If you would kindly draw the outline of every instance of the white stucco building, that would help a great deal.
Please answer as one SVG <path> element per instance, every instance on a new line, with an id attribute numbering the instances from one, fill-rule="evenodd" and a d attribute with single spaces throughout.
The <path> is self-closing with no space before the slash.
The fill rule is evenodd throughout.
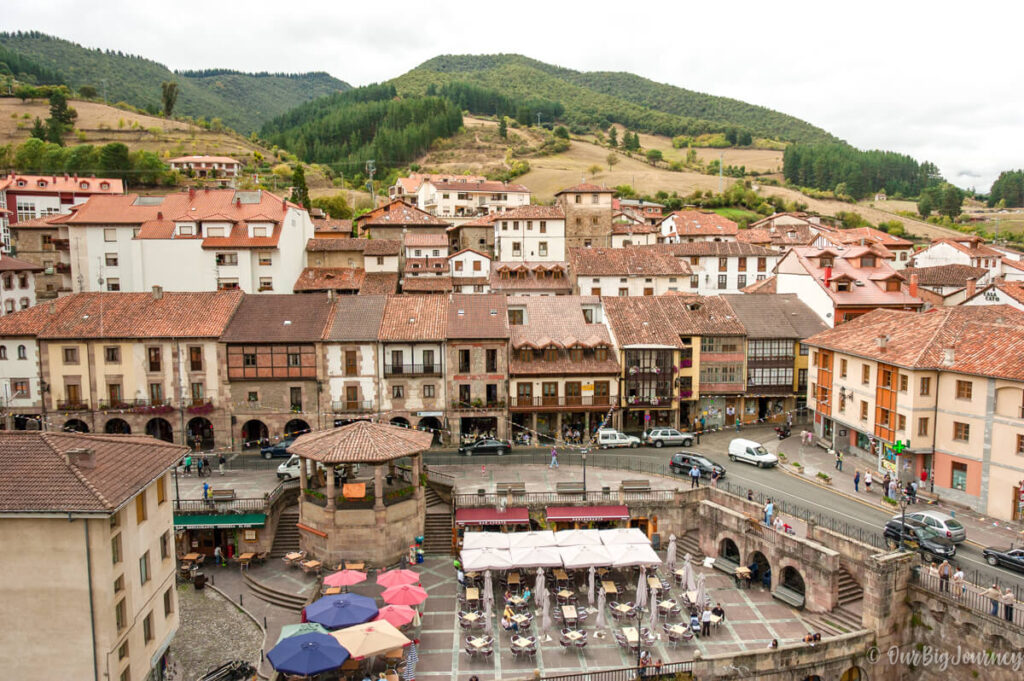
<path id="1" fill-rule="evenodd" d="M 738 227 L 737 223 L 711 211 L 686 210 L 673 212 L 664 217 L 659 224 L 659 241 L 665 243 L 706 242 L 733 242 L 737 241 Z"/>
<path id="2" fill-rule="evenodd" d="M 378 361 L 378 333 L 387 299 L 385 295 L 361 295 L 357 296 L 341 296 L 336 300 L 333 321 L 326 334 L 324 344 L 326 376 L 334 425 L 338 426 L 376 414 L 380 408 Z"/>
<path id="3" fill-rule="evenodd" d="M 495 250 L 496 260 L 504 262 L 564 262 L 566 258 L 565 217 L 563 210 L 556 206 L 535 206 L 531 205 L 509 210 L 494 220 Z"/>
<path id="4" fill-rule="evenodd" d="M 570 248 L 571 274 L 575 282 L 574 294 L 586 296 L 647 296 L 678 292 L 690 292 L 690 267 L 675 257 L 664 247 L 631 247 L 620 248 Z"/>
<path id="5" fill-rule="evenodd" d="M 491 259 L 485 254 L 466 248 L 450 256 L 448 260 L 449 270 L 453 285 L 453 291 L 457 293 L 486 293 L 490 291 Z"/>
<path id="6" fill-rule="evenodd" d="M 747 286 L 771 276 L 774 268 L 781 256 L 779 252 L 759 246 L 737 242 L 713 241 L 694 241 L 655 246 L 650 248 L 664 248 L 690 267 L 690 283 L 688 291 L 702 295 L 717 295 L 723 293 L 736 293 Z"/>
<path id="7" fill-rule="evenodd" d="M 36 304 L 36 293 L 35 274 L 44 270 L 41 266 L 6 255 L 0 255 L 0 314 L 9 314 L 18 310 L 26 309 Z"/>
<path id="8" fill-rule="evenodd" d="M 499 181 L 481 180 L 457 176 L 450 178 L 425 180 L 420 184 L 416 193 L 416 204 L 419 208 L 439 217 L 452 218 L 470 218 L 492 213 L 505 211 L 530 204 L 530 190 L 522 185 Z"/>

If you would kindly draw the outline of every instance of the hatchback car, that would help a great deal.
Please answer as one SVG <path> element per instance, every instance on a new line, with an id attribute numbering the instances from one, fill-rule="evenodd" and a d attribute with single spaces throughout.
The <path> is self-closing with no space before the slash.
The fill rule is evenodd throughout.
<path id="1" fill-rule="evenodd" d="M 286 449 L 294 443 L 294 438 L 287 438 L 275 444 L 261 448 L 261 456 L 265 459 L 280 458 L 292 456 Z"/>
<path id="2" fill-rule="evenodd" d="M 955 556 L 956 550 L 955 544 L 947 538 L 924 524 L 908 518 L 903 526 L 903 542 L 905 547 L 911 550 L 919 552 L 925 560 L 938 561 L 949 559 Z M 883 535 L 891 548 L 896 548 L 900 544 L 901 526 L 901 520 L 897 518 L 887 522 L 883 531 Z"/>
<path id="3" fill-rule="evenodd" d="M 641 445 L 641 440 L 634 436 L 628 435 L 612 429 L 603 429 L 598 431 L 597 442 L 598 446 L 602 449 L 606 449 L 612 447 L 623 447 L 636 448 Z"/>
<path id="4" fill-rule="evenodd" d="M 950 515 L 938 511 L 926 510 L 911 512 L 907 511 L 906 518 L 920 522 L 937 531 L 940 535 L 944 535 L 954 543 L 961 543 L 967 539 L 966 530 L 962 524 Z M 902 516 L 896 515 L 892 520 L 898 520 Z"/>
<path id="5" fill-rule="evenodd" d="M 483 454 L 490 454 L 503 455 L 511 451 L 511 444 L 506 441 L 490 438 L 484 438 L 470 444 L 459 447 L 459 453 L 468 456 Z"/>
<path id="6" fill-rule="evenodd" d="M 724 477 L 726 473 L 725 468 L 696 453 L 686 452 L 679 452 L 673 456 L 669 463 L 670 469 L 673 473 L 688 475 L 694 464 L 701 472 L 702 477 L 711 477 L 713 472 L 717 470 L 719 478 Z"/>
<path id="7" fill-rule="evenodd" d="M 648 434 L 646 438 L 647 443 L 659 448 L 665 445 L 681 446 L 688 447 L 692 446 L 696 435 L 689 433 L 683 433 L 675 429 L 669 428 L 654 428 Z"/>
<path id="8" fill-rule="evenodd" d="M 1005 548 L 987 547 L 983 549 L 983 554 L 989 565 L 995 566 L 999 565 L 1024 572 L 1024 548 Z"/>

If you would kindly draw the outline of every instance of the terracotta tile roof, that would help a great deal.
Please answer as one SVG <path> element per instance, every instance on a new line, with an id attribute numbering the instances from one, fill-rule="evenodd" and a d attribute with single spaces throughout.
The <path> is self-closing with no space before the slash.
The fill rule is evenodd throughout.
<path id="1" fill-rule="evenodd" d="M 394 200 L 384 206 L 378 208 L 355 219 L 356 224 L 362 230 L 372 227 L 403 226 L 442 226 L 447 227 L 450 223 L 434 216 L 402 200 Z"/>
<path id="2" fill-rule="evenodd" d="M 804 212 L 782 212 L 780 213 L 775 213 L 749 224 L 750 229 L 756 229 L 771 224 L 776 220 L 783 217 L 795 218 L 801 220 L 804 224 L 809 225 L 813 224 L 817 227 L 822 226 L 812 222 L 809 218 L 808 214 Z M 791 225 L 782 225 L 777 229 L 788 229 Z"/>
<path id="3" fill-rule="evenodd" d="M 665 216 L 662 222 L 672 219 L 674 232 L 681 236 L 735 236 L 738 232 L 738 226 L 735 222 L 713 212 L 691 210 L 687 211 L 676 211 Z"/>
<path id="4" fill-rule="evenodd" d="M 582 308 L 583 300 L 578 296 L 516 296 L 508 300 L 508 307 L 526 307 L 526 324 L 511 326 L 512 347 L 530 346 L 540 349 L 552 343 L 563 348 L 576 341 L 586 347 L 595 347 L 600 344 L 611 346 L 611 338 L 606 327 L 602 324 L 587 324 Z"/>
<path id="5" fill-rule="evenodd" d="M 238 160 L 231 157 L 219 156 L 192 155 L 173 158 L 167 161 L 168 164 L 179 163 L 210 163 L 233 164 L 241 164 Z"/>
<path id="6" fill-rule="evenodd" d="M 491 259 L 489 255 L 478 250 L 471 248 L 464 248 L 449 256 L 448 260 L 450 260 L 462 254 L 467 253 L 473 253 L 489 260 Z"/>
<path id="7" fill-rule="evenodd" d="M 666 307 L 659 298 L 648 296 L 634 296 L 632 297 L 609 297 L 604 302 L 605 313 L 619 347 L 626 347 L 638 345 L 646 345 L 679 348 L 684 348 L 678 333 L 674 329 L 671 320 L 667 318 Z"/>
<path id="8" fill-rule="evenodd" d="M 140 435 L 96 435 L 64 432 L 2 431 L 0 435 L 0 513 L 55 512 L 112 513 L 177 463 L 188 449 L 183 446 Z M 69 463 L 69 452 L 84 449 L 93 450 L 94 464 Z"/>
<path id="9" fill-rule="evenodd" d="M 621 223 L 613 223 L 611 233 L 619 235 L 629 235 L 631 234 L 640 235 L 656 233 L 659 231 L 657 225 Z"/>
<path id="10" fill-rule="evenodd" d="M 403 293 L 428 293 L 451 292 L 453 289 L 453 281 L 451 276 L 413 276 L 402 279 L 402 287 Z"/>
<path id="11" fill-rule="evenodd" d="M 293 287 L 294 292 L 308 292 L 312 291 L 343 290 L 360 291 L 365 275 L 365 270 L 361 268 L 335 267 L 307 267 L 300 274 Z"/>
<path id="12" fill-rule="evenodd" d="M 481 216 L 460 225 L 454 225 L 448 228 L 448 231 L 456 230 L 462 227 L 488 227 L 493 226 L 494 221 L 502 215 L 501 213 L 493 213 Z"/>
<path id="13" fill-rule="evenodd" d="M 654 245 L 646 247 L 652 249 L 659 248 L 667 250 L 677 257 L 706 256 L 734 256 L 779 257 L 779 252 L 753 244 L 738 242 L 710 241 L 697 241 Z"/>
<path id="14" fill-rule="evenodd" d="M 843 253 L 834 258 L 833 265 L 831 269 L 832 279 L 847 278 L 853 282 L 861 281 L 863 286 L 852 284 L 849 291 L 835 291 L 824 285 L 826 268 L 819 267 L 819 257 L 823 254 L 837 254 L 833 249 L 818 250 L 812 247 L 793 247 L 783 259 L 795 258 L 799 264 L 834 302 L 837 306 L 849 306 L 922 305 L 920 298 L 913 297 L 902 291 L 886 291 L 883 285 L 874 283 L 885 279 L 900 276 L 885 260 L 878 260 L 875 268 L 859 268 Z"/>
<path id="15" fill-rule="evenodd" d="M 661 296 L 609 297 L 602 298 L 618 343 L 623 346 L 649 343 L 656 339 L 662 344 L 680 348 L 679 336 L 718 336 L 745 335 L 745 330 L 734 311 L 721 296 L 702 296 L 680 294 Z M 676 342 L 669 342 L 669 333 L 676 338 Z"/>
<path id="16" fill-rule="evenodd" d="M 1006 257 L 1002 257 L 1002 264 L 1006 267 L 1018 270 L 1024 271 L 1024 261 L 1016 260 Z"/>
<path id="17" fill-rule="evenodd" d="M 650 246 L 630 246 L 621 248 L 569 248 L 569 257 L 572 268 L 577 277 L 592 276 L 689 276 L 691 272 L 689 265 L 671 254 L 667 249 Z"/>
<path id="18" fill-rule="evenodd" d="M 607 193 L 614 194 L 615 190 L 610 188 L 590 183 L 583 183 L 559 191 L 555 194 L 556 196 L 564 193 Z"/>
<path id="19" fill-rule="evenodd" d="M 775 294 L 777 291 L 777 278 L 773 275 L 744 287 L 740 291 L 745 294 Z"/>
<path id="20" fill-rule="evenodd" d="M 972 257 L 994 257 L 1001 258 L 1003 254 L 985 245 L 979 237 L 968 237 L 961 239 L 937 239 L 932 241 L 932 246 L 942 243 L 948 244 L 959 251 Z"/>
<path id="21" fill-rule="evenodd" d="M 480 276 L 463 276 L 455 275 L 452 282 L 454 286 L 465 286 L 474 285 L 489 286 L 490 282 L 489 278 Z"/>
<path id="22" fill-rule="evenodd" d="M 37 336 L 44 332 L 50 322 L 64 314 L 64 310 L 70 304 L 75 301 L 76 295 L 72 295 L 55 299 L 45 303 L 40 303 L 27 309 L 18 311 L 0 316 L 0 337 Z"/>
<path id="23" fill-rule="evenodd" d="M 830 349 L 909 368 L 940 370 L 1024 381 L 1024 313 L 1008 305 L 940 307 L 921 313 L 879 309 L 806 339 L 806 344 Z M 877 338 L 888 336 L 884 349 L 878 346 Z M 952 348 L 952 357 L 947 356 L 947 348 Z"/>
<path id="24" fill-rule="evenodd" d="M 525 205 L 527 206 L 521 206 L 504 211 L 495 215 L 495 220 L 512 220 L 535 219 L 564 220 L 565 216 L 561 206 Z"/>
<path id="25" fill-rule="evenodd" d="M 431 274 L 448 271 L 448 261 L 447 257 L 428 258 L 407 258 L 404 267 L 404 272 L 407 273 Z"/>
<path id="26" fill-rule="evenodd" d="M 441 234 L 413 233 L 405 236 L 404 244 L 407 248 L 424 247 L 428 248 L 435 247 L 448 248 L 448 240 L 446 236 Z"/>
<path id="27" fill-rule="evenodd" d="M 24 175 L 12 173 L 0 177 L 0 191 L 10 190 L 39 193 L 44 192 L 61 192 L 83 194 L 123 194 L 124 188 L 122 180 L 111 178 L 83 177 L 67 175 Z M 24 180 L 27 184 L 23 187 L 16 186 L 19 180 Z M 42 187 L 38 186 L 40 181 L 47 183 Z M 105 182 L 106 188 L 101 187 Z M 88 186 L 83 187 L 83 183 Z"/>
<path id="28" fill-rule="evenodd" d="M 860 227 L 848 229 L 837 229 L 829 232 L 827 236 L 836 238 L 845 244 L 858 243 L 863 239 L 869 242 L 873 242 L 883 246 L 899 248 L 908 248 L 913 246 L 913 242 L 887 233 L 872 227 Z"/>
<path id="29" fill-rule="evenodd" d="M 400 240 L 356 238 L 314 238 L 307 241 L 306 252 L 318 252 L 357 251 L 362 252 L 367 256 L 396 256 L 400 254 L 402 245 Z"/>
<path id="30" fill-rule="evenodd" d="M 9 255 L 4 254 L 0 256 L 0 271 L 25 271 L 38 272 L 43 271 L 44 268 L 37 264 L 16 258 Z"/>
<path id="31" fill-rule="evenodd" d="M 304 294 L 261 294 L 246 296 L 219 340 L 228 343 L 291 343 L 320 341 L 331 320 L 332 303 L 326 295 Z"/>
<path id="32" fill-rule="evenodd" d="M 443 296 L 401 295 L 390 295 L 388 299 L 380 331 L 380 340 L 387 342 L 410 341 L 445 340 L 447 331 L 447 298 Z"/>
<path id="33" fill-rule="evenodd" d="M 428 181 L 433 182 L 452 181 L 461 179 L 467 182 L 481 182 L 487 179 L 481 175 L 430 174 L 411 173 L 409 177 L 402 177 L 398 178 L 397 183 L 401 185 L 406 193 L 412 193 L 418 191 L 423 182 Z"/>
<path id="34" fill-rule="evenodd" d="M 529 262 L 511 263 L 500 262 L 492 264 L 489 281 L 493 292 L 540 291 L 555 293 L 569 293 L 572 289 L 567 263 L 545 263 Z M 561 276 L 557 278 L 553 276 L 555 266 L 561 266 Z M 506 277 L 502 275 L 507 272 L 510 276 Z"/>
<path id="35" fill-rule="evenodd" d="M 508 339 L 510 335 L 507 314 L 507 296 L 500 294 L 452 294 L 449 299 L 448 312 L 448 340 L 477 339 Z"/>
<path id="36" fill-rule="evenodd" d="M 335 299 L 333 319 L 324 336 L 325 341 L 356 341 L 377 342 L 380 326 L 387 300 L 387 295 L 361 295 L 354 296 L 339 296 Z"/>
<path id="37" fill-rule="evenodd" d="M 969 278 L 980 280 L 989 272 L 986 268 L 979 268 L 957 264 L 949 264 L 929 267 L 913 268 L 905 268 L 899 272 L 909 283 L 912 275 L 917 275 L 919 285 L 923 286 L 958 287 L 965 287 Z"/>
<path id="38" fill-rule="evenodd" d="M 805 224 L 789 226 L 751 228 L 740 230 L 737 234 L 737 240 L 744 243 L 757 244 L 768 244 L 781 247 L 799 245 L 811 245 L 817 237 L 817 233 Z"/>
<path id="39" fill-rule="evenodd" d="M 136 225 L 160 221 L 202 221 L 214 219 L 218 216 L 237 223 L 266 221 L 281 222 L 285 216 L 286 208 L 294 205 L 266 191 L 238 191 L 230 189 L 206 189 L 177 192 L 159 197 L 153 196 L 141 197 L 136 194 L 116 196 L 95 196 L 79 206 L 65 221 L 70 224 L 91 225 L 115 224 Z"/>
<path id="40" fill-rule="evenodd" d="M 777 294 L 753 296 L 740 294 L 726 294 L 721 296 L 728 303 L 745 329 L 747 337 L 751 339 L 803 339 L 825 330 L 829 327 L 806 305 L 799 298 L 798 294 Z"/>
<path id="41" fill-rule="evenodd" d="M 34 228 L 49 228 L 53 229 L 59 227 L 64 221 L 59 218 L 66 218 L 68 214 L 61 214 L 57 215 L 53 215 L 27 220 L 23 220 L 9 226 L 11 229 Z"/>
<path id="42" fill-rule="evenodd" d="M 507 193 L 529 193 L 529 189 L 525 186 L 520 184 L 510 184 L 499 181 L 483 180 L 475 181 L 467 179 L 460 178 L 456 179 L 430 181 L 439 190 L 466 192 Z"/>
<path id="43" fill-rule="evenodd" d="M 316 232 L 335 232 L 339 233 L 350 234 L 352 230 L 352 225 L 353 221 L 350 219 L 343 219 L 324 218 L 312 220 Z"/>
<path id="44" fill-rule="evenodd" d="M 385 424 L 366 421 L 357 421 L 348 425 L 332 429 L 311 432 L 300 436 L 288 448 L 288 452 L 326 464 L 353 463 L 379 464 L 423 452 L 429 448 L 433 441 L 433 433 Z"/>
<path id="45" fill-rule="evenodd" d="M 359 292 L 361 295 L 366 294 L 370 295 L 377 294 L 393 294 L 397 292 L 399 276 L 397 272 L 367 272 L 364 277 L 362 286 Z"/>

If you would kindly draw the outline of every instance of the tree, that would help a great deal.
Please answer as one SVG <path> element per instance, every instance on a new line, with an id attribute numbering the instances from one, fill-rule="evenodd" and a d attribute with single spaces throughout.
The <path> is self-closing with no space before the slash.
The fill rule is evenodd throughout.
<path id="1" fill-rule="evenodd" d="M 161 98 L 164 115 L 170 117 L 175 105 L 178 94 L 178 86 L 176 82 L 162 82 L 161 87 Z"/>
<path id="2" fill-rule="evenodd" d="M 554 136 L 562 139 L 569 140 L 569 133 L 568 129 L 564 126 L 559 125 L 554 130 Z"/>
<path id="3" fill-rule="evenodd" d="M 596 164 L 589 166 L 588 171 L 591 176 L 595 176 L 602 171 L 602 166 Z"/>
<path id="4" fill-rule="evenodd" d="M 307 209 L 310 207 L 310 202 L 308 188 L 306 183 L 304 169 L 301 164 L 297 164 L 292 174 L 292 182 L 293 186 L 291 199 L 296 203 Z"/>
<path id="5" fill-rule="evenodd" d="M 39 92 L 36 88 L 29 85 L 20 85 L 14 89 L 14 95 L 22 100 L 23 103 L 29 99 L 35 98 L 39 96 Z"/>
<path id="6" fill-rule="evenodd" d="M 128 172 L 131 168 L 130 156 L 128 147 L 122 143 L 115 142 L 105 145 L 99 149 L 99 164 L 103 176 L 108 177 L 125 180 L 128 176 Z"/>
<path id="7" fill-rule="evenodd" d="M 941 188 L 940 200 L 938 210 L 939 213 L 954 220 L 962 211 L 962 205 L 964 197 L 964 192 L 957 187 L 946 182 Z"/>
<path id="8" fill-rule="evenodd" d="M 614 152 L 610 152 L 606 158 L 606 161 L 610 172 L 613 166 L 619 162 L 618 154 Z"/>
<path id="9" fill-rule="evenodd" d="M 618 146 L 618 139 L 617 128 L 612 125 L 609 129 L 609 146 L 614 148 Z"/>
<path id="10" fill-rule="evenodd" d="M 503 139 L 507 139 L 507 130 L 508 128 L 506 120 L 504 116 L 501 116 L 499 121 L 498 128 L 498 132 L 499 136 Z"/>
<path id="11" fill-rule="evenodd" d="M 68 106 L 65 94 L 60 90 L 54 90 L 50 95 L 49 99 L 50 107 L 50 118 L 54 120 L 66 129 L 72 125 L 77 117 L 77 111 Z"/>
<path id="12" fill-rule="evenodd" d="M 95 99 L 98 95 L 97 89 L 93 86 L 89 85 L 83 85 L 79 87 L 78 92 L 80 97 L 84 99 Z"/>
<path id="13" fill-rule="evenodd" d="M 48 136 L 48 132 L 47 128 L 39 117 L 36 117 L 32 128 L 30 132 L 30 137 L 45 141 Z"/>
<path id="14" fill-rule="evenodd" d="M 64 145 L 63 136 L 66 128 L 57 119 L 50 117 L 46 123 L 46 135 L 45 139 L 49 142 L 62 146 Z"/>
<path id="15" fill-rule="evenodd" d="M 663 160 L 663 155 L 661 151 L 657 149 L 648 149 L 646 153 L 647 160 L 653 165 L 656 165 Z"/>
<path id="16" fill-rule="evenodd" d="M 628 151 L 639 151 L 641 147 L 639 138 L 637 133 L 631 133 L 628 131 L 624 134 L 623 143 L 624 148 Z"/>
<path id="17" fill-rule="evenodd" d="M 740 131 L 737 138 L 737 146 L 748 146 L 752 145 L 753 141 L 752 134 L 748 131 Z"/>
<path id="18" fill-rule="evenodd" d="M 312 207 L 324 210 L 331 219 L 347 219 L 352 217 L 353 211 L 344 194 L 340 193 L 332 196 L 322 197 L 312 199 Z"/>

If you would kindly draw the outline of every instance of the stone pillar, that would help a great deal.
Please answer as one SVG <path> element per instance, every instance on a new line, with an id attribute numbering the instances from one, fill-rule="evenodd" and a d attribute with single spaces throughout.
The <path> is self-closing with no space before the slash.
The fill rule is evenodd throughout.
<path id="1" fill-rule="evenodd" d="M 416 499 L 423 497 L 425 492 L 421 483 L 421 476 L 423 467 L 422 454 L 417 454 L 412 456 L 412 462 L 411 466 L 413 479 L 412 482 L 414 489 L 414 496 Z"/>
<path id="2" fill-rule="evenodd" d="M 326 510 L 333 510 L 336 508 L 335 471 L 335 465 L 329 465 L 326 470 L 326 493 L 327 497 L 326 506 Z"/>
<path id="3" fill-rule="evenodd" d="M 876 632 L 879 637 L 875 645 L 882 651 L 886 651 L 893 645 L 899 645 L 906 640 L 906 629 L 911 621 L 907 598 L 908 584 L 911 570 L 917 556 L 910 553 L 890 553 L 872 557 L 868 561 L 863 576 L 862 588 L 864 593 L 862 623 L 864 627 Z M 879 665 L 895 671 L 897 667 L 893 665 Z M 891 675 L 878 678 L 897 678 Z"/>
<path id="4" fill-rule="evenodd" d="M 300 498 L 304 498 L 304 491 L 308 488 L 309 484 L 307 472 L 307 459 L 300 457 L 299 462 L 300 495 Z"/>
<path id="5" fill-rule="evenodd" d="M 374 497 L 375 501 L 374 505 L 374 509 L 380 511 L 384 509 L 384 503 L 383 499 L 384 495 L 384 468 L 380 465 L 376 465 L 374 468 Z"/>

